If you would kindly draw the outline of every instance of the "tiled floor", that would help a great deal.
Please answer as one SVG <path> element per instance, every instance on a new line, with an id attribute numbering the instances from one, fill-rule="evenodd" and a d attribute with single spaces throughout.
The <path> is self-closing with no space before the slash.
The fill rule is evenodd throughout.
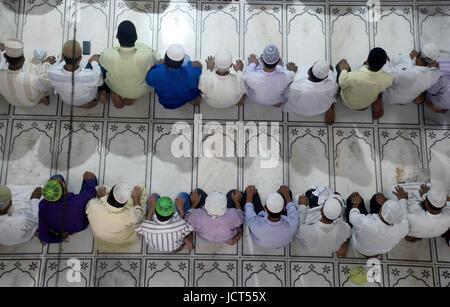
<path id="1" fill-rule="evenodd" d="M 289 184 L 295 194 L 304 191 L 313 184 L 328 184 L 344 194 L 357 190 L 367 199 L 377 191 L 386 191 L 393 183 L 421 178 L 425 168 L 432 164 L 431 149 L 450 154 L 450 115 L 439 115 L 422 106 L 385 106 L 385 116 L 374 123 L 371 111 L 352 112 L 337 104 L 335 125 L 328 127 L 323 124 L 323 118 L 304 118 L 247 102 L 244 107 L 216 111 L 203 104 L 199 107 L 186 106 L 177 110 L 163 110 L 152 93 L 138 101 L 134 106 L 119 110 L 110 105 L 101 105 L 91 110 L 74 110 L 73 133 L 69 135 L 70 109 L 53 96 L 50 105 L 27 109 L 9 107 L 4 101 L 0 101 L 0 126 L 1 184 L 43 184 L 52 172 L 69 174 L 69 188 L 75 192 L 79 187 L 83 171 L 89 169 L 98 174 L 100 183 L 115 184 L 119 179 L 146 185 L 150 191 L 172 196 L 198 186 L 210 191 L 257 184 L 263 197 L 282 183 Z M 375 10 L 375 23 L 372 9 L 357 1 L 312 1 L 307 5 L 295 1 L 225 2 L 200 1 L 187 3 L 162 1 L 83 0 L 78 5 L 77 40 L 92 40 L 92 52 L 100 52 L 104 47 L 116 45 L 115 30 L 123 19 L 132 19 L 137 25 L 139 40 L 153 46 L 162 54 L 170 42 L 181 42 L 192 58 L 204 59 L 221 47 L 229 48 L 234 56 L 242 58 L 250 52 L 260 53 L 265 44 L 276 43 L 287 60 L 310 66 L 318 58 L 329 59 L 334 63 L 344 55 L 354 67 L 361 64 L 370 48 L 381 45 L 390 53 L 407 52 L 430 41 L 438 42 L 443 50 L 450 49 L 450 4 L 446 1 L 382 1 L 381 10 Z M 92 234 L 89 229 L 74 236 L 61 247 L 61 261 L 58 261 L 59 246 L 42 247 L 36 238 L 24 245 L 8 248 L 0 247 L 0 285 L 47 286 L 61 285 L 98 286 L 116 285 L 141 286 L 173 285 L 180 286 L 353 286 L 350 277 L 353 267 L 367 269 L 365 259 L 350 247 L 348 258 L 338 259 L 336 255 L 307 256 L 293 244 L 283 249 L 265 250 L 253 244 L 245 227 L 243 239 L 235 246 L 213 245 L 197 240 L 195 251 L 176 254 L 164 254 L 148 249 L 142 241 L 127 253 L 98 255 L 94 252 Z M 275 121 L 279 123 L 280 138 L 275 138 L 266 131 L 260 131 L 260 136 L 270 138 L 273 145 L 282 148 L 277 167 L 261 170 L 258 158 L 174 158 L 168 153 L 174 136 L 170 134 L 172 122 L 183 119 L 192 129 L 194 113 L 202 113 L 204 121 Z M 73 25 L 68 22 L 74 11 L 69 0 L 0 0 L 0 41 L 10 37 L 20 37 L 26 42 L 26 55 L 30 56 L 34 47 L 46 47 L 50 55 L 58 55 L 63 41 L 72 37 Z M 381 280 L 365 286 L 450 286 L 450 250 L 439 237 L 414 244 L 404 241 L 381 259 Z M 76 256 L 81 262 L 82 283 L 67 284 L 65 277 L 68 269 L 66 260 Z M 71 137 L 70 166 L 67 170 L 68 144 Z M 230 132 L 225 130 L 223 139 L 232 138 Z"/>

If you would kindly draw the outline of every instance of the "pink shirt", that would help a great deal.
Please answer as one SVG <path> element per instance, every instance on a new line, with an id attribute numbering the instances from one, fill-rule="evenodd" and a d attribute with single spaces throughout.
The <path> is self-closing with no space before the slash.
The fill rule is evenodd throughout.
<path id="1" fill-rule="evenodd" d="M 438 82 L 433 86 L 427 90 L 427 99 L 430 99 L 435 106 L 442 109 L 450 109 L 450 58 L 441 58 L 438 59 L 441 76 Z"/>
<path id="2" fill-rule="evenodd" d="M 244 214 L 242 210 L 238 210 L 234 208 L 228 208 L 223 216 L 216 217 L 214 220 L 203 207 L 198 209 L 190 209 L 185 214 L 185 219 L 195 230 L 200 238 L 208 242 L 222 244 L 233 238 L 238 232 L 240 227 L 244 221 Z"/>

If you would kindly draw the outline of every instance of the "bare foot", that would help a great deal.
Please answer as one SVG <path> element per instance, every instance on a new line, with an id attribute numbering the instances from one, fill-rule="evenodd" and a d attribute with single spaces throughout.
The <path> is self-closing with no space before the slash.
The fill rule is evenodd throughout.
<path id="1" fill-rule="evenodd" d="M 198 96 L 198 97 L 191 101 L 189 103 L 194 106 L 198 106 L 199 105 L 201 100 L 201 96 Z"/>
<path id="2" fill-rule="evenodd" d="M 334 107 L 334 103 L 327 111 L 325 117 L 325 123 L 328 125 L 330 125 L 334 123 L 335 118 Z"/>
<path id="3" fill-rule="evenodd" d="M 39 102 L 40 104 L 49 105 L 50 103 L 49 96 L 44 96 L 46 97 L 42 97 Z"/>
<path id="4" fill-rule="evenodd" d="M 136 101 L 138 99 L 130 99 L 126 98 L 124 101 L 125 104 L 129 106 L 133 105 Z"/>
<path id="5" fill-rule="evenodd" d="M 406 235 L 405 240 L 412 243 L 422 240 L 421 238 L 411 237 L 412 236 L 407 236 Z"/>
<path id="6" fill-rule="evenodd" d="M 435 106 L 431 101 L 432 100 L 426 100 L 426 104 L 435 112 L 440 113 L 445 113 L 449 110 L 445 109 L 441 109 Z"/>
<path id="7" fill-rule="evenodd" d="M 111 91 L 111 98 L 113 103 L 115 107 L 119 109 L 123 108 L 125 104 L 124 103 L 121 97 L 118 95 L 113 91 Z"/>
<path id="8" fill-rule="evenodd" d="M 377 98 L 373 104 L 373 119 L 376 120 L 382 117 L 384 113 L 384 110 L 383 105 L 381 99 L 382 98 Z"/>
<path id="9" fill-rule="evenodd" d="M 227 244 L 231 246 L 236 244 L 240 239 L 242 236 L 242 229 L 240 229 L 238 233 L 231 239 L 228 242 L 227 240 Z"/>
<path id="10" fill-rule="evenodd" d="M 272 106 L 276 107 L 274 108 L 278 108 L 282 106 L 284 104 L 281 102 Z"/>
<path id="11" fill-rule="evenodd" d="M 94 100 L 86 104 L 79 106 L 80 108 L 89 109 L 94 108 L 97 104 L 97 100 Z"/>
<path id="12" fill-rule="evenodd" d="M 109 101 L 107 99 L 107 95 L 106 91 L 100 91 L 99 95 L 99 99 L 100 103 L 105 104 Z"/>
<path id="13" fill-rule="evenodd" d="M 245 98 L 245 94 L 244 94 L 236 105 L 237 106 L 242 106 L 244 104 Z"/>
<path id="14" fill-rule="evenodd" d="M 423 103 L 425 99 L 425 94 L 423 93 L 419 95 L 413 102 L 416 104 L 423 104 Z"/>

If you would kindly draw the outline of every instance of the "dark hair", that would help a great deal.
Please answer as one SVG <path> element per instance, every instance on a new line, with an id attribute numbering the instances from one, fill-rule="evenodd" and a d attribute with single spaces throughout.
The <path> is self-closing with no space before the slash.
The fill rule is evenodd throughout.
<path id="1" fill-rule="evenodd" d="M 171 215 L 163 217 L 164 216 L 162 216 L 156 212 L 154 213 L 157 215 L 157 219 L 161 222 L 163 222 L 167 221 L 171 219 L 174 213 L 171 214 Z"/>
<path id="2" fill-rule="evenodd" d="M 309 200 L 309 207 L 312 208 L 317 207 L 318 205 L 318 200 L 319 198 L 317 196 L 313 195 L 314 190 L 313 189 L 309 189 L 311 190 L 306 191 L 305 195 Z"/>
<path id="3" fill-rule="evenodd" d="M 4 56 L 7 62 L 11 65 L 16 65 L 21 62 L 24 58 L 24 56 L 23 55 L 19 57 L 11 57 L 5 54 Z"/>
<path id="4" fill-rule="evenodd" d="M 108 197 L 107 202 L 112 206 L 116 208 L 120 208 L 124 207 L 126 203 L 124 204 L 119 203 L 114 197 L 113 192 L 115 185 L 111 190 Z"/>
<path id="5" fill-rule="evenodd" d="M 182 65 L 184 61 L 184 59 L 179 61 L 175 61 L 169 58 L 166 53 L 164 58 L 164 62 L 167 67 L 172 68 L 180 68 Z"/>
<path id="6" fill-rule="evenodd" d="M 277 213 L 273 213 L 269 210 L 267 210 L 269 217 L 272 218 L 276 219 L 281 217 L 282 212 Z"/>
<path id="7" fill-rule="evenodd" d="M 378 71 L 386 64 L 387 58 L 387 54 L 384 49 L 378 47 L 373 49 L 369 52 L 368 61 L 368 65 L 370 69 L 374 71 Z"/>
<path id="8" fill-rule="evenodd" d="M 278 60 L 276 63 L 272 64 L 267 64 L 267 63 L 263 61 L 264 66 L 268 69 L 272 69 L 276 67 L 278 64 Z"/>
<path id="9" fill-rule="evenodd" d="M 377 203 L 376 198 L 376 197 L 378 194 L 379 193 L 375 193 L 370 200 L 370 213 L 374 214 L 378 214 L 380 212 L 381 206 L 381 205 Z"/>
<path id="10" fill-rule="evenodd" d="M 75 65 L 81 58 L 81 56 L 76 58 L 69 58 L 65 56 L 63 56 L 65 63 L 69 65 Z"/>
<path id="11" fill-rule="evenodd" d="M 310 74 L 310 78 L 311 80 L 309 81 L 316 82 L 320 82 L 326 79 L 327 78 L 321 79 L 317 78 L 313 73 L 312 70 L 312 66 L 308 71 L 309 76 Z"/>
<path id="12" fill-rule="evenodd" d="M 349 215 L 351 210 L 353 206 L 351 199 L 351 197 L 349 196 L 346 201 L 346 213 L 345 218 L 348 224 L 352 227 L 353 227 L 349 220 Z M 365 205 L 364 199 L 363 198 L 359 206 L 360 213 L 365 215 L 368 213 L 366 208 Z"/>
<path id="13" fill-rule="evenodd" d="M 427 197 L 426 200 L 428 203 L 429 210 L 430 209 L 434 211 L 440 211 L 443 209 L 441 208 L 437 208 L 431 204 L 431 203 L 428 199 Z M 425 211 L 428 211 L 426 207 L 425 206 L 425 202 L 426 201 L 420 203 L 420 204 Z"/>
<path id="14" fill-rule="evenodd" d="M 136 29 L 134 25 L 131 21 L 127 20 L 121 22 L 118 27 L 117 37 L 121 46 L 124 47 L 132 47 L 134 46 L 137 39 L 137 34 Z"/>

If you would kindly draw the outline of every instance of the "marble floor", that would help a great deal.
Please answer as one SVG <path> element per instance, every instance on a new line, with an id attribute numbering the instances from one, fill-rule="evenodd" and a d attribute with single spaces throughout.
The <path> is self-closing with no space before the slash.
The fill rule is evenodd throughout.
<path id="1" fill-rule="evenodd" d="M 95 171 L 101 184 L 113 184 L 121 180 L 144 185 L 152 192 L 173 196 L 181 190 L 187 191 L 197 186 L 209 191 L 257 185 L 263 197 L 283 183 L 289 185 L 295 194 L 303 192 L 313 184 L 327 184 L 346 195 L 356 189 L 367 199 L 377 191 L 384 191 L 397 182 L 420 180 L 433 161 L 430 154 L 433 149 L 449 155 L 450 151 L 450 115 L 435 114 L 425 105 L 385 106 L 385 116 L 373 122 L 371 111 L 350 112 L 339 102 L 336 106 L 336 123 L 332 126 L 323 125 L 324 117 L 304 118 L 247 102 L 243 107 L 217 111 L 203 104 L 199 107 L 186 106 L 173 111 L 163 110 L 153 92 L 131 106 L 119 111 L 112 104 L 88 110 L 74 109 L 72 119 L 70 109 L 52 95 L 50 105 L 26 109 L 10 107 L 0 96 L 0 126 L 1 184 L 44 184 L 51 173 L 59 172 L 69 176 L 69 190 L 77 191 L 84 170 Z M 181 42 L 192 58 L 203 60 L 219 48 L 227 47 L 237 59 L 253 52 L 259 54 L 267 43 L 277 44 L 285 59 L 307 67 L 319 59 L 329 59 L 333 65 L 342 57 L 347 57 L 351 66 L 358 66 L 372 47 L 381 45 L 390 55 L 417 48 L 430 41 L 438 43 L 444 52 L 450 52 L 450 1 L 381 1 L 381 7 L 368 8 L 365 2 L 336 0 L 287 1 L 203 1 L 191 2 L 163 1 L 81 0 L 75 10 L 71 0 L 0 0 L 0 42 L 12 36 L 25 40 L 27 57 L 35 47 L 45 47 L 50 55 L 58 55 L 63 42 L 74 35 L 70 16 L 78 16 L 76 40 L 92 40 L 92 52 L 99 52 L 107 46 L 116 46 L 115 31 L 122 20 L 131 19 L 137 26 L 139 40 L 153 46 L 162 54 L 171 42 Z M 189 253 L 165 254 L 150 250 L 142 241 L 124 254 L 97 254 L 90 229 L 73 236 L 68 243 L 43 247 L 37 239 L 13 248 L 0 247 L 0 286 L 18 285 L 23 286 L 160 286 L 164 285 L 183 286 L 354 286 L 351 280 L 352 267 L 367 269 L 365 259 L 351 248 L 347 257 L 305 255 L 294 243 L 282 249 L 262 249 L 253 244 L 245 227 L 243 239 L 235 246 L 215 245 L 196 240 L 196 249 Z M 260 158 L 241 157 L 213 158 L 174 158 L 167 154 L 174 136 L 170 134 L 172 122 L 181 120 L 192 126 L 195 113 L 201 113 L 204 121 L 278 122 L 280 137 L 274 139 L 268 130 L 259 130 L 259 137 L 270 139 L 270 144 L 281 149 L 278 166 L 268 169 L 260 169 Z M 450 286 L 450 250 L 440 237 L 413 244 L 403 241 L 393 250 L 381 258 L 381 280 L 365 286 Z M 67 283 L 65 277 L 69 267 L 66 260 L 75 257 L 81 261 L 81 283 Z M 230 138 L 236 150 L 248 150 L 246 142 L 238 146 L 228 131 L 224 130 L 224 139 Z M 72 150 L 68 153 L 69 139 Z M 190 138 L 188 144 L 195 146 Z"/>

